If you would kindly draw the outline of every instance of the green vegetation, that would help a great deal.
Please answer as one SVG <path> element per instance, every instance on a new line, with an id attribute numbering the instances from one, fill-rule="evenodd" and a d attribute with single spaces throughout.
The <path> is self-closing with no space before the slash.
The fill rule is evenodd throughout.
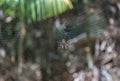
<path id="1" fill-rule="evenodd" d="M 115 67 L 119 68 L 118 62 L 119 58 L 119 44 L 119 25 L 120 27 L 119 20 L 120 22 L 119 15 L 119 1 L 115 0 L 109 0 L 108 2 L 104 0 L 101 1 L 97 0 L 0 0 L 0 69 L 0 81 L 63 81 L 102 81 L 103 77 L 107 81 L 115 81 L 111 78 L 114 77 L 113 69 L 107 67 Z M 81 80 L 80 77 L 84 77 Z"/>

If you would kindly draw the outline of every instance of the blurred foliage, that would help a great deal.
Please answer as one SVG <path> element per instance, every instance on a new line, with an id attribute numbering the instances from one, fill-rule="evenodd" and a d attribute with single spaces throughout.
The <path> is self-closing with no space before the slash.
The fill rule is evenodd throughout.
<path id="1" fill-rule="evenodd" d="M 40 67 L 44 67 L 45 71 L 47 74 L 46 70 L 50 68 L 49 65 L 50 62 L 54 59 L 59 60 L 62 55 L 57 53 L 57 46 L 55 42 L 55 40 L 53 40 L 52 26 L 53 21 L 52 19 L 52 24 L 50 17 L 55 17 L 69 9 L 72 9 L 73 7 L 72 2 L 69 0 L 29 0 L 0 0 L 0 8 L 3 14 L 4 14 L 4 18 L 2 22 L 1 24 L 0 22 L 0 47 L 1 47 L 5 48 L 7 56 L 9 56 L 12 62 L 18 63 L 18 71 L 20 71 L 22 69 L 23 65 L 22 66 L 20 65 L 25 63 L 23 62 L 29 62 L 27 61 L 39 63 L 42 66 Z M 0 16 L 1 18 L 1 14 L 0 12 Z M 48 74 L 44 75 L 46 76 Z M 24 36 L 23 35 L 25 32 Z M 24 32 L 22 31 L 24 30 Z M 49 78 L 49 75 L 48 76 Z"/>
<path id="2" fill-rule="evenodd" d="M 88 59 L 88 63 L 93 60 L 92 56 L 94 52 L 94 48 L 93 43 L 88 40 L 92 37 L 91 36 L 97 37 L 102 34 L 102 33 L 106 26 L 106 21 L 104 17 L 104 14 L 102 9 L 95 7 L 99 5 L 92 2 L 94 2 L 97 0 L 0 0 L 0 10 L 2 10 L 4 14 L 4 18 L 2 22 L 0 24 L 0 47 L 4 47 L 5 48 L 7 52 L 7 56 L 14 57 L 14 60 L 18 62 L 20 61 L 19 58 L 20 57 L 22 58 L 23 62 L 30 62 L 39 63 L 42 69 L 42 74 L 45 80 L 46 81 L 47 81 L 52 78 L 54 80 L 52 81 L 57 81 L 55 77 L 51 75 L 56 75 L 59 80 L 63 79 L 59 76 L 62 74 L 64 75 L 64 73 L 68 74 L 70 74 L 63 70 L 67 70 L 66 61 L 71 60 L 71 58 L 73 58 L 71 53 L 73 53 L 76 58 L 75 59 L 75 63 L 77 66 L 79 62 L 77 61 L 79 60 L 84 62 L 84 67 L 86 63 L 85 59 L 85 55 Z M 80 47 L 79 45 L 80 41 L 77 41 L 78 47 L 78 48 L 73 51 L 72 52 L 67 49 L 62 49 L 62 47 L 65 48 L 65 44 L 66 46 L 68 40 L 75 38 L 80 35 L 85 33 L 89 36 L 85 38 L 87 39 L 83 40 L 86 44 L 83 43 Z M 83 53 L 85 45 L 92 49 L 91 50 L 88 56 Z M 58 28 L 54 26 L 55 22 L 60 17 L 58 30 L 56 29 Z M 88 3 L 87 3 L 83 1 L 88 1 Z M 68 10 L 70 10 L 68 12 L 64 12 Z M 90 47 L 90 44 L 92 44 L 92 47 Z M 67 13 L 67 15 L 63 15 Z M 24 36 L 22 35 L 24 32 Z M 81 57 L 83 58 L 78 58 Z M 88 66 L 89 68 L 89 63 Z"/>
<path id="3" fill-rule="evenodd" d="M 17 54 L 19 49 L 19 45 L 21 34 L 21 24 L 23 23 L 25 26 L 26 34 L 25 38 L 22 43 L 24 51 L 25 56 L 23 57 L 26 59 L 33 59 L 34 61 L 41 62 L 41 61 L 48 62 L 47 60 L 54 58 L 56 59 L 60 58 L 59 56 L 54 54 L 53 52 L 58 53 L 58 47 L 59 43 L 63 38 L 70 39 L 74 38 L 75 37 L 80 34 L 85 33 L 89 31 L 94 34 L 98 33 L 99 28 L 104 27 L 104 18 L 101 16 L 104 14 L 97 12 L 99 13 L 94 12 L 86 15 L 89 11 L 87 11 L 84 7 L 84 0 L 75 0 L 71 2 L 70 0 L 28 0 L 30 1 L 22 0 L 1 0 L 0 3 L 5 15 L 5 21 L 3 25 L 2 26 L 2 39 L 5 40 L 6 40 L 6 47 L 10 48 L 11 52 L 10 54 L 13 55 Z M 74 5 L 74 8 L 77 11 L 82 10 L 80 11 L 85 12 L 84 18 L 80 24 L 78 25 L 75 24 L 77 23 L 69 23 L 68 25 L 64 24 L 66 28 L 59 32 L 60 31 L 52 32 L 52 31 L 54 27 L 53 26 L 54 20 L 48 19 L 49 18 L 55 16 L 55 17 L 62 13 L 66 10 L 71 9 L 73 8 Z M 5 22 L 10 19 L 8 18 L 12 18 L 10 22 Z M 98 19 L 96 19 L 96 16 L 98 16 Z M 41 64 L 45 64 L 47 63 L 43 63 Z M 75 14 L 71 15 L 74 16 L 74 15 Z M 92 5 L 87 5 L 90 6 Z M 44 20 L 47 19 L 49 20 Z M 73 6 L 72 4 L 73 2 Z M 46 50 L 47 48 L 47 52 Z"/>
<path id="4" fill-rule="evenodd" d="M 57 16 L 59 14 L 64 12 L 64 11 L 68 9 L 72 9 L 73 8 L 72 4 L 70 0 L 28 0 L 30 1 L 22 0 L 1 0 L 0 3 L 0 4 L 3 8 L 4 11 L 6 15 L 9 15 L 15 17 L 13 16 L 17 17 L 21 17 L 19 16 L 23 15 L 24 19 L 28 21 L 30 21 L 32 18 L 32 21 L 36 21 L 37 19 L 37 21 L 48 18 L 53 16 Z M 21 9 L 22 13 L 23 14 L 19 13 Z"/>

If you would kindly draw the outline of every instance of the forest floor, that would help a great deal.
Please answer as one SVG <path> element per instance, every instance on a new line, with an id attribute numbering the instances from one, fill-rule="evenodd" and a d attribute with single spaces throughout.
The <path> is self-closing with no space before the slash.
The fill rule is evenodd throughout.
<path id="1" fill-rule="evenodd" d="M 67 42 L 65 43 L 69 48 L 66 49 L 68 50 L 63 50 L 63 56 L 64 56 L 66 60 L 56 60 L 50 63 L 47 68 L 43 68 L 37 63 L 28 62 L 24 63 L 22 68 L 22 72 L 19 72 L 19 68 L 17 63 L 12 62 L 10 57 L 0 57 L 0 81 L 119 81 L 120 79 L 120 31 L 119 27 L 115 27 L 111 26 L 107 28 L 106 28 L 100 38 L 95 37 L 95 40 L 92 42 L 88 41 L 92 44 L 93 47 L 91 53 L 90 51 L 91 57 L 93 59 L 88 60 L 93 62 L 92 67 L 92 69 L 89 69 L 88 66 L 88 62 L 86 56 L 87 56 L 85 51 L 86 45 L 85 43 L 89 43 L 88 42 L 83 42 L 79 40 L 77 42 L 71 43 Z M 76 12 L 75 14 L 69 14 L 68 17 L 65 15 L 63 15 L 63 22 L 66 24 L 70 23 L 73 21 L 77 23 L 77 24 L 81 24 L 78 22 L 80 22 L 85 18 L 78 16 L 80 15 L 76 16 Z M 81 44 L 82 42 L 82 46 L 78 47 L 80 46 L 77 44 Z M 70 15 L 74 15 L 73 19 L 72 16 Z M 77 18 L 79 19 L 81 20 L 77 20 Z M 71 21 L 68 20 L 73 20 Z"/>
<path id="2" fill-rule="evenodd" d="M 9 57 L 0 58 L 0 81 L 46 81 L 62 81 L 60 80 L 67 81 L 119 81 L 120 79 L 120 42 L 120 38 L 119 30 L 114 28 L 114 33 L 112 34 L 110 30 L 106 30 L 105 33 L 101 39 L 96 40 L 95 45 L 94 44 L 95 48 L 94 54 L 92 54 L 93 62 L 93 69 L 91 70 L 87 68 L 87 64 L 85 52 L 84 52 L 80 50 L 84 48 L 80 48 L 79 50 L 70 51 L 66 51 L 65 54 L 68 54 L 66 58 L 68 59 L 65 61 L 55 61 L 50 64 L 50 67 L 48 72 L 46 71 L 44 71 L 48 73 L 49 76 L 46 76 L 47 74 L 45 76 L 43 69 L 39 67 L 41 66 L 39 64 L 31 63 L 25 63 L 24 65 L 22 74 L 19 74 L 18 71 L 18 65 L 12 62 L 11 61 Z"/>

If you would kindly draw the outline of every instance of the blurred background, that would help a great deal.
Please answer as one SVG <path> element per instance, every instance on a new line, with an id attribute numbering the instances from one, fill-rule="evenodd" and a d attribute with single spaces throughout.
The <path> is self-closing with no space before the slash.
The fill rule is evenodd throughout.
<path id="1" fill-rule="evenodd" d="M 120 58 L 120 0 L 0 0 L 0 81 L 119 81 L 120 79 L 120 62 L 119 64 Z"/>

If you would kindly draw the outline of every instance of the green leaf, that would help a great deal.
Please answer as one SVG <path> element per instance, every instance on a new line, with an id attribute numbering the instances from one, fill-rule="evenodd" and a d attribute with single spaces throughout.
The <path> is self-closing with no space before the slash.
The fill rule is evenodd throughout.
<path id="1" fill-rule="evenodd" d="M 26 20 L 29 20 L 30 18 L 34 21 L 38 21 L 44 19 L 46 19 L 50 17 L 56 16 L 64 12 L 69 9 L 72 9 L 73 7 L 72 2 L 71 4 L 71 0 L 28 0 L 30 1 L 26 0 L 8 0 L 4 1 L 6 0 L 1 0 L 0 3 L 0 4 L 4 4 L 6 10 L 7 9 L 10 11 L 7 11 L 8 15 L 13 15 L 13 14 L 17 17 L 21 18 L 21 17 Z"/>
<path id="2" fill-rule="evenodd" d="M 4 4 L 5 2 L 5 0 L 0 0 L 0 6 Z"/>
<path id="3" fill-rule="evenodd" d="M 34 22 L 36 19 L 35 6 L 36 5 L 32 2 L 30 6 L 31 10 L 31 15 Z"/>

